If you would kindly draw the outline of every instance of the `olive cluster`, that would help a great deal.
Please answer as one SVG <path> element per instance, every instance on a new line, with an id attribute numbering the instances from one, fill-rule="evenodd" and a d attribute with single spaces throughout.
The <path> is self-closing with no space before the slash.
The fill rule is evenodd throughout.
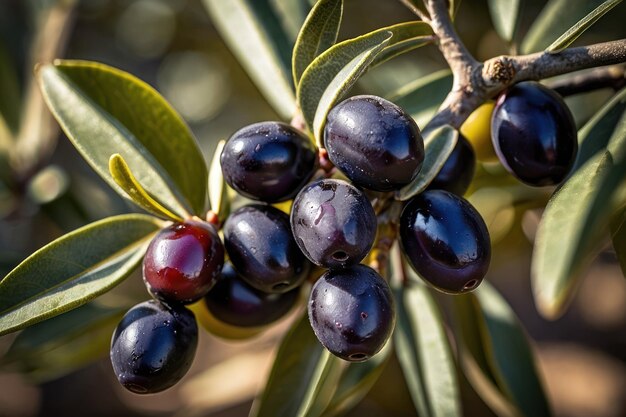
<path id="1" fill-rule="evenodd" d="M 220 158 L 223 177 L 229 186 L 251 202 L 233 211 L 224 222 L 221 239 L 215 225 L 193 218 L 162 229 L 149 245 L 143 263 L 144 283 L 154 299 L 137 305 L 128 312 L 115 330 L 111 345 L 111 362 L 121 384 L 135 393 L 153 393 L 169 388 L 184 376 L 193 361 L 198 339 L 197 317 L 185 306 L 198 303 L 212 321 L 253 331 L 284 317 L 297 303 L 308 276 L 314 282 L 308 296 L 308 316 L 318 341 L 335 355 L 349 361 L 364 361 L 379 351 L 390 337 L 395 324 L 395 305 L 388 282 L 372 268 L 361 263 L 371 251 L 380 227 L 368 195 L 387 196 L 415 180 L 424 162 L 424 144 L 418 125 L 400 107 L 377 96 L 356 96 L 339 103 L 329 112 L 324 131 L 324 151 L 319 151 L 305 134 L 282 122 L 260 122 L 236 131 L 224 145 Z M 400 246 L 407 262 L 432 287 L 453 295 L 476 289 L 487 272 L 491 255 L 490 239 L 484 220 L 464 197 L 474 174 L 476 157 L 471 143 L 460 134 L 456 147 L 428 188 L 405 203 L 398 222 Z M 501 94 L 491 117 L 491 138 L 501 163 L 522 181 L 535 185 L 555 184 L 565 179 L 578 150 L 572 116 L 559 96 L 537 83 L 522 83 Z M 271 205 L 293 200 L 289 214 Z"/>

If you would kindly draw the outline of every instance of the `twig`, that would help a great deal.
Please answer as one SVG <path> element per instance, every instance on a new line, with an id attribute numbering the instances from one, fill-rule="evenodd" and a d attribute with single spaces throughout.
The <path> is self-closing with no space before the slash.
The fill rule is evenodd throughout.
<path id="1" fill-rule="evenodd" d="M 399 1 L 416 15 L 423 21 L 428 22 L 430 22 L 430 17 L 414 4 L 414 2 L 410 0 L 401 0 Z"/>
<path id="2" fill-rule="evenodd" d="M 564 79 L 553 81 L 547 85 L 562 96 L 569 96 L 596 90 L 603 88 L 610 88 L 616 91 L 626 86 L 626 74 L 624 66 L 608 66 L 610 67 L 595 68 L 592 70 Z"/>

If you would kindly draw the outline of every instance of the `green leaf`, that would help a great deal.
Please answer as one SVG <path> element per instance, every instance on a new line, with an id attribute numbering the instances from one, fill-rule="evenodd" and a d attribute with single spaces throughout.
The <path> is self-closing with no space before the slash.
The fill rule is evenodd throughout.
<path id="1" fill-rule="evenodd" d="M 620 266 L 623 275 L 626 277 L 626 225 L 625 227 L 626 219 L 626 210 L 623 210 L 613 218 L 610 225 L 612 241 Z"/>
<path id="2" fill-rule="evenodd" d="M 310 63 L 319 55 L 330 47 L 336 42 L 342 17 L 343 9 L 343 0 L 320 0 L 314 6 L 307 17 L 300 31 L 293 50 L 292 61 L 292 68 L 294 84 L 297 88 L 301 76 Z"/>
<path id="3" fill-rule="evenodd" d="M 227 44 L 269 103 L 282 118 L 289 119 L 295 114 L 296 106 L 295 96 L 292 87 L 291 72 L 290 67 L 291 63 L 290 54 L 292 50 L 292 46 L 283 31 L 279 21 L 267 0 L 204 0 L 204 4 L 212 18 L 213 22 Z"/>
<path id="4" fill-rule="evenodd" d="M 556 40 L 546 48 L 546 51 L 551 52 L 557 52 L 568 47 L 572 43 L 586 30 L 590 27 L 605 14 L 621 2 L 623 0 L 607 0 L 600 5 L 580 20 L 573 26 L 564 33 Z"/>
<path id="5" fill-rule="evenodd" d="M 130 274 L 139 264 L 152 237 L 161 226 L 161 222 L 151 216 L 137 214 L 115 216 L 93 223 L 61 237 L 32 254 L 5 277 L 0 283 L 0 335 L 14 331 L 80 306 L 115 286 Z"/>
<path id="6" fill-rule="evenodd" d="M 125 195 L 108 172 L 110 154 L 117 153 L 122 155 L 136 174 L 139 181 L 149 193 L 175 213 L 186 218 L 189 211 L 203 216 L 206 203 L 207 168 L 197 143 L 191 132 L 181 118 L 157 92 L 145 83 L 122 71 L 97 63 L 81 61 L 59 61 L 52 65 L 38 66 L 37 73 L 45 100 L 63 129 L 78 150 L 91 166 L 117 191 Z"/>
<path id="7" fill-rule="evenodd" d="M 228 187 L 223 177 L 220 160 L 225 141 L 223 140 L 218 142 L 211 164 L 209 174 L 209 198 L 211 209 L 214 213 L 216 213 L 220 222 L 225 221 L 230 211 L 230 200 L 228 194 Z"/>
<path id="8" fill-rule="evenodd" d="M 329 372 L 340 365 L 340 360 L 328 352 L 319 342 L 312 331 L 307 314 L 303 314 L 302 318 L 294 324 L 281 343 L 272 369 L 264 391 L 253 405 L 251 416 L 262 417 L 283 417 L 306 416 L 320 391 L 329 388 L 329 384 L 322 384 Z"/>
<path id="9" fill-rule="evenodd" d="M 108 351 L 110 337 L 115 327 L 125 313 L 126 307 L 105 307 L 92 302 L 85 305 L 30 327 L 19 334 L 1 361 L 6 368 L 11 369 L 17 367 L 19 371 L 36 380 L 55 378 L 72 371 L 98 358 Z M 99 337 L 100 333 L 107 337 Z"/>
<path id="10" fill-rule="evenodd" d="M 109 164 L 109 170 L 113 179 L 125 192 L 129 199 L 148 212 L 158 217 L 179 222 L 183 222 L 182 218 L 174 214 L 164 207 L 150 196 L 136 179 L 123 158 L 120 154 L 115 154 L 110 157 Z"/>
<path id="11" fill-rule="evenodd" d="M 518 21 L 520 5 L 520 0 L 489 0 L 488 3 L 490 13 L 493 24 L 496 31 L 501 38 L 508 42 L 512 41 Z"/>
<path id="12" fill-rule="evenodd" d="M 423 132 L 424 137 L 425 157 L 420 172 L 412 182 L 401 189 L 396 194 L 396 198 L 402 201 L 406 201 L 424 190 L 442 168 L 452 151 L 456 145 L 458 138 L 458 131 L 447 124 L 430 132 Z"/>
<path id="13" fill-rule="evenodd" d="M 560 37 L 587 15 L 606 2 L 599 0 L 550 0 L 542 10 L 529 29 L 521 45 L 521 50 L 524 54 L 543 50 L 550 46 L 554 41 Z"/>
<path id="14" fill-rule="evenodd" d="M 410 267 L 406 265 L 405 272 L 409 280 L 408 286 L 395 288 L 395 298 L 397 302 L 397 313 L 398 321 L 394 336 L 396 352 L 417 412 L 421 416 L 462 416 L 458 381 L 453 357 L 441 315 L 428 289 L 417 275 Z"/>
<path id="15" fill-rule="evenodd" d="M 455 332 L 460 343 L 462 362 L 468 378 L 490 407 L 499 414 L 533 416 L 550 416 L 551 412 L 537 372 L 533 353 L 528 343 L 526 335 L 517 318 L 507 303 L 488 282 L 483 282 L 479 288 L 473 293 L 454 297 L 454 310 Z M 482 374 L 481 378 L 472 367 L 476 365 Z M 466 358 L 465 349 L 469 350 L 471 358 Z"/>
<path id="16" fill-rule="evenodd" d="M 377 30 L 362 36 L 344 41 L 333 46 L 316 58 L 307 68 L 301 78 L 297 94 L 298 102 L 306 123 L 312 131 L 319 147 L 322 146 L 322 134 L 327 114 L 336 103 L 352 86 L 374 61 L 377 56 L 387 48 L 388 53 L 398 54 L 397 48 L 408 45 L 412 48 L 414 44 L 404 42 L 419 37 L 418 43 L 423 44 L 423 35 L 431 30 L 429 25 L 423 22 L 406 22 Z"/>
<path id="17" fill-rule="evenodd" d="M 386 95 L 387 99 L 393 102 L 410 114 L 419 126 L 425 126 L 435 114 L 437 110 L 445 99 L 452 87 L 452 75 L 450 70 L 444 69 L 433 73 L 425 77 L 419 78 L 394 92 Z"/>
<path id="18" fill-rule="evenodd" d="M 556 318 L 561 314 L 570 300 L 584 270 L 602 248 L 610 219 L 622 202 L 615 198 L 620 196 L 620 188 L 623 184 L 626 173 L 626 158 L 624 152 L 626 137 L 626 114 L 624 114 L 609 143 L 607 151 L 595 155 L 570 177 L 551 199 L 547 205 L 537 232 L 532 258 L 531 275 L 534 295 L 538 310 L 547 318 Z"/>
<path id="19" fill-rule="evenodd" d="M 392 343 L 388 342 L 381 350 L 381 351 L 366 361 L 361 363 L 349 363 L 339 379 L 338 386 L 328 406 L 324 411 L 324 416 L 335 416 L 344 414 L 355 406 L 366 396 L 383 372 L 392 351 Z"/>
<path id="20" fill-rule="evenodd" d="M 579 130 L 578 134 L 579 148 L 576 161 L 572 170 L 572 173 L 576 171 L 592 157 L 600 152 L 604 151 L 614 131 L 626 108 L 626 88 L 623 88 L 608 102 Z"/>

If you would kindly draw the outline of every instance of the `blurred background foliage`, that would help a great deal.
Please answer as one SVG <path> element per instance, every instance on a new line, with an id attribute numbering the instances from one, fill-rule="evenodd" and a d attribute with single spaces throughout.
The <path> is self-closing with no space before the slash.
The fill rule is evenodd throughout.
<path id="1" fill-rule="evenodd" d="M 0 155 L 0 277 L 4 275 L 29 254 L 64 233 L 92 221 L 135 209 L 111 191 L 63 137 L 41 100 L 33 80 L 33 64 L 59 57 L 100 61 L 136 75 L 159 90 L 190 125 L 208 162 L 218 141 L 251 122 L 279 119 L 217 33 L 201 0 L 1 0 L 0 5 Z M 42 336 L 46 343 L 22 346 L 18 356 L 6 352 L 17 336 L 0 337 L 0 416 L 158 415 L 245 416 L 269 368 L 274 349 L 290 319 L 249 342 L 225 342 L 202 332 L 200 349 L 190 374 L 176 387 L 158 396 L 138 397 L 119 388 L 106 357 L 111 332 L 124 309 L 147 297 L 139 275 L 64 321 L 73 331 L 54 340 L 54 324 L 26 330 Z M 549 197 L 549 190 L 534 190 L 517 183 L 497 165 L 482 165 L 478 169 L 469 198 L 486 218 L 494 241 L 493 263 L 487 277 L 503 294 L 535 342 L 540 371 L 556 416 L 626 416 L 626 287 L 614 253 L 608 248 L 593 264 L 565 316 L 551 323 L 538 316 L 532 300 L 529 281 L 532 243 L 543 205 Z M 368 72 L 353 91 L 385 95 L 446 66 L 436 48 L 428 47 L 406 54 Z M 460 36 L 479 60 L 511 51 L 494 31 L 485 0 L 464 0 L 455 19 Z M 358 416 L 411 416 L 415 411 L 394 357 L 366 399 L 349 415 Z M 412 14 L 397 1 L 347 0 L 339 39 L 352 37 L 383 26 L 412 19 Z M 621 4 L 575 42 L 579 45 L 626 37 L 626 4 Z M 263 0 L 277 9 L 282 28 L 293 41 L 312 1 L 304 0 Z M 607 89 L 566 98 L 580 127 L 614 92 Z M 468 383 L 462 380 L 462 395 L 466 415 L 492 415 Z M 517 38 L 524 34 L 544 5 L 543 1 L 527 0 L 523 4 Z M 80 321 L 88 313 L 94 328 L 86 328 Z M 442 295 L 439 300 L 445 306 L 450 302 Z"/>

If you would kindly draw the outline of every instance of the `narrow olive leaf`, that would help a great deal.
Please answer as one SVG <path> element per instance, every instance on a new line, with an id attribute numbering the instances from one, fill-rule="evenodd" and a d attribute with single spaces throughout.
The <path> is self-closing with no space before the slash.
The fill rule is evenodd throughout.
<path id="1" fill-rule="evenodd" d="M 308 126 L 312 131 L 318 146 L 322 146 L 322 134 L 327 114 L 336 103 L 345 94 L 385 48 L 422 36 L 429 26 L 423 22 L 406 22 L 377 30 L 362 36 L 341 42 L 328 49 L 314 60 L 307 68 L 301 78 L 297 94 L 298 103 Z"/>
<path id="2" fill-rule="evenodd" d="M 291 43 L 281 29 L 281 25 L 267 1 L 243 0 L 203 0 L 204 4 L 212 18 L 213 22 L 225 41 L 261 92 L 276 111 L 282 118 L 289 119 L 295 114 L 296 107 L 295 97 L 292 87 L 290 64 Z"/>
<path id="3" fill-rule="evenodd" d="M 126 309 L 122 307 L 109 307 L 100 305 L 93 301 L 45 321 L 33 325 L 27 328 L 17 336 L 1 360 L 3 364 L 19 361 L 18 366 L 28 368 L 33 364 L 39 363 L 42 356 L 48 352 L 69 343 L 103 324 L 122 317 Z"/>
<path id="4" fill-rule="evenodd" d="M 491 19 L 494 25 L 495 30 L 501 38 L 508 42 L 512 41 L 518 21 L 521 0 L 489 0 L 488 3 Z"/>
<path id="5" fill-rule="evenodd" d="M 369 67 L 374 67 L 400 55 L 428 44 L 432 43 L 434 40 L 432 28 L 428 23 L 422 22 L 410 22 L 397 25 L 394 27 L 394 37 L 391 41 L 374 59 Z"/>
<path id="6" fill-rule="evenodd" d="M 403 201 L 408 200 L 422 191 L 427 187 L 441 169 L 456 145 L 458 138 L 458 132 L 450 126 L 445 125 L 430 132 L 423 132 L 424 137 L 425 155 L 421 170 L 417 176 L 412 182 L 396 192 L 396 199 Z"/>
<path id="7" fill-rule="evenodd" d="M 150 196 L 136 179 L 124 159 L 120 154 L 115 154 L 110 157 L 109 164 L 109 170 L 113 179 L 126 193 L 129 199 L 148 212 L 158 217 L 179 222 L 184 221 L 181 217 L 176 215 L 160 204 Z"/>
<path id="8" fill-rule="evenodd" d="M 438 109 L 452 88 L 452 75 L 450 70 L 447 69 L 438 71 L 416 80 L 391 93 L 386 95 L 387 99 L 393 102 L 410 114 L 419 126 L 425 126 L 435 114 Z"/>
<path id="9" fill-rule="evenodd" d="M 579 170 L 575 172 L 550 200 L 546 207 L 536 235 L 531 267 L 531 280 L 534 296 L 539 312 L 547 318 L 556 318 L 562 313 L 571 298 L 584 270 L 602 248 L 611 217 L 622 202 L 614 200 L 626 175 L 626 158 L 624 154 L 624 143 L 626 139 L 626 113 L 622 118 L 609 142 L 607 151 L 597 154 L 586 162 Z"/>
<path id="10" fill-rule="evenodd" d="M 222 140 L 218 142 L 209 170 L 209 198 L 211 210 L 216 213 L 220 222 L 224 221 L 228 216 L 230 208 L 230 200 L 228 194 L 228 187 L 223 177 L 220 160 L 225 141 Z"/>
<path id="11" fill-rule="evenodd" d="M 623 88 L 592 117 L 578 132 L 579 149 L 577 155 L 577 159 L 571 172 L 575 172 L 592 157 L 605 149 L 617 126 L 619 121 L 626 110 L 626 88 Z"/>
<path id="12" fill-rule="evenodd" d="M 546 51 L 551 52 L 557 52 L 568 47 L 572 43 L 585 31 L 609 11 L 621 2 L 623 0 L 609 0 L 605 1 L 592 11 L 581 19 L 573 26 L 564 33 L 556 40 L 546 48 Z"/>
<path id="13" fill-rule="evenodd" d="M 526 53 L 537 52 L 545 49 L 577 23 L 581 19 L 605 2 L 601 0 L 550 0 L 546 4 L 529 29 L 524 38 L 521 44 L 521 52 Z"/>
<path id="14" fill-rule="evenodd" d="M 322 389 L 320 385 L 326 375 L 333 366 L 338 366 L 339 359 L 331 355 L 319 342 L 312 331 L 306 312 L 292 327 L 283 340 L 278 350 L 273 367 L 263 393 L 254 403 L 251 412 L 251 416 L 262 417 L 283 417 L 306 416 L 315 399 L 315 393 Z"/>
<path id="15" fill-rule="evenodd" d="M 500 381 L 499 385 L 510 397 L 512 401 L 524 415 L 533 417 L 550 416 L 551 412 L 540 380 L 538 375 L 533 353 L 528 343 L 526 335 L 516 316 L 504 298 L 487 282 L 483 282 L 480 288 L 474 293 L 484 319 L 487 341 L 486 345 L 496 376 Z"/>
<path id="16" fill-rule="evenodd" d="M 336 42 L 342 17 L 343 9 L 343 0 L 320 0 L 314 6 L 307 17 L 299 33 L 293 50 L 292 59 L 292 68 L 294 85 L 297 87 L 300 79 L 304 71 L 313 60 Z"/>
<path id="17" fill-rule="evenodd" d="M 123 280 L 137 267 L 151 238 L 161 226 L 162 222 L 152 216 L 134 214 L 111 217 L 85 226 L 61 237 L 37 251 L 21 263 L 0 282 L 0 335 L 15 331 L 77 307 L 106 292 Z"/>
<path id="18" fill-rule="evenodd" d="M 185 217 L 191 212 L 202 215 L 206 204 L 206 190 L 207 168 L 195 138 L 180 117 L 159 94 L 145 83 L 124 72 L 101 64 L 81 61 L 60 61 L 53 65 L 38 66 L 37 74 L 46 102 L 59 123 L 74 145 L 91 166 L 120 194 L 125 194 L 111 177 L 108 169 L 109 157 L 112 153 L 121 153 L 136 174 L 138 180 L 153 197 L 178 215 Z"/>
<path id="19" fill-rule="evenodd" d="M 384 370 L 390 356 L 392 349 L 392 343 L 388 342 L 381 351 L 366 361 L 361 363 L 349 363 L 339 379 L 338 386 L 328 406 L 324 411 L 323 416 L 337 416 L 342 415 L 349 411 L 363 399 L 375 384 Z"/>
<path id="20" fill-rule="evenodd" d="M 396 352 L 417 411 L 420 416 L 462 416 L 458 380 L 454 360 L 440 313 L 427 287 L 407 264 L 404 269 L 408 279 L 408 285 L 395 289 L 395 298 L 397 302 L 398 323 L 394 335 Z"/>
<path id="21" fill-rule="evenodd" d="M 622 210 L 612 218 L 610 226 L 612 242 L 615 251 L 621 268 L 622 273 L 626 278 L 626 210 Z"/>

